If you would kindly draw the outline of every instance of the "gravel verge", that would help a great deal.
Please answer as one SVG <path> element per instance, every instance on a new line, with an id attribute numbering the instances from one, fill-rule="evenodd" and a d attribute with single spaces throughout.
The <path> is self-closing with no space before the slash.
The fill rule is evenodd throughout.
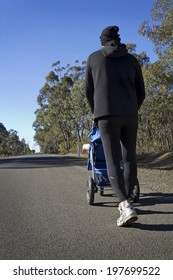
<path id="1" fill-rule="evenodd" d="M 138 169 L 138 176 L 140 183 L 140 185 L 151 189 L 152 190 L 164 193 L 173 193 L 173 152 L 168 152 L 170 153 L 164 153 L 145 155 L 138 155 L 137 157 Z"/>

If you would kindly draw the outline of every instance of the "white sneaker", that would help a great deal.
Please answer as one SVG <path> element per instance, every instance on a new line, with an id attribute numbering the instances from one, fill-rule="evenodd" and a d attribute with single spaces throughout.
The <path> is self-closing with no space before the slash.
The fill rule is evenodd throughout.
<path id="1" fill-rule="evenodd" d="M 117 220 L 117 226 L 121 227 L 122 226 L 127 226 L 134 222 L 138 219 L 138 217 L 136 213 L 135 209 L 134 209 L 132 204 L 128 204 L 127 206 L 123 206 L 120 204 L 118 208 L 118 209 L 120 212 L 120 216 Z"/>

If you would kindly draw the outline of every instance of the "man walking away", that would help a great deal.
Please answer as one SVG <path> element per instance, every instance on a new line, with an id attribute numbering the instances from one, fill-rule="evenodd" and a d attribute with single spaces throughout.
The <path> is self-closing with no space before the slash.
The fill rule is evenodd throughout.
<path id="1" fill-rule="evenodd" d="M 128 53 L 125 44 L 121 44 L 120 37 L 118 33 L 119 29 L 117 26 L 109 26 L 102 31 L 100 38 L 102 48 L 89 55 L 87 62 L 86 75 L 86 96 L 91 110 L 94 115 L 94 120 L 98 122 L 100 132 L 106 161 L 108 175 L 110 182 L 116 193 L 119 200 L 119 206 L 120 216 L 117 220 L 117 226 L 127 226 L 138 219 L 136 212 L 131 202 L 131 195 L 137 179 L 136 150 L 136 142 L 138 122 L 138 112 L 143 102 L 145 95 L 144 83 L 140 65 L 134 56 Z M 124 166 L 124 175 L 122 172 L 120 166 L 121 157 L 123 158 Z"/>

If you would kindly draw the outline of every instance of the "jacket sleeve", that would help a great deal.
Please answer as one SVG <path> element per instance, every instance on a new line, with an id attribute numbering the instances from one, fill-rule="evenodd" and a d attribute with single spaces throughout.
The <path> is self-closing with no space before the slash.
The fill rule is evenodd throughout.
<path id="1" fill-rule="evenodd" d="M 139 110 L 145 98 L 145 89 L 143 77 L 141 67 L 137 60 L 136 61 L 136 89 L 138 104 L 138 108 Z"/>
<path id="2" fill-rule="evenodd" d="M 90 56 L 87 61 L 86 71 L 85 88 L 85 92 L 88 103 L 92 113 L 94 113 L 94 85 L 93 78 L 90 65 Z"/>

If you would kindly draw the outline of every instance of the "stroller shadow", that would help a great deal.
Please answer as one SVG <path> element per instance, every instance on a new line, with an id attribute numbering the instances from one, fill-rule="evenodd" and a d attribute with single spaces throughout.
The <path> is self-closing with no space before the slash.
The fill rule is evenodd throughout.
<path id="1" fill-rule="evenodd" d="M 102 201 L 98 202 L 94 202 L 94 205 L 92 206 L 101 207 L 116 207 L 117 205 L 117 208 L 119 203 L 115 193 L 110 192 L 108 193 L 104 193 L 103 197 L 102 195 L 101 197 L 98 191 L 98 194 L 96 194 L 97 197 L 100 196 L 100 200 L 102 200 Z M 114 198 L 114 201 L 110 201 L 105 198 Z M 102 199 L 106 200 L 107 201 L 103 201 L 104 200 Z"/>

